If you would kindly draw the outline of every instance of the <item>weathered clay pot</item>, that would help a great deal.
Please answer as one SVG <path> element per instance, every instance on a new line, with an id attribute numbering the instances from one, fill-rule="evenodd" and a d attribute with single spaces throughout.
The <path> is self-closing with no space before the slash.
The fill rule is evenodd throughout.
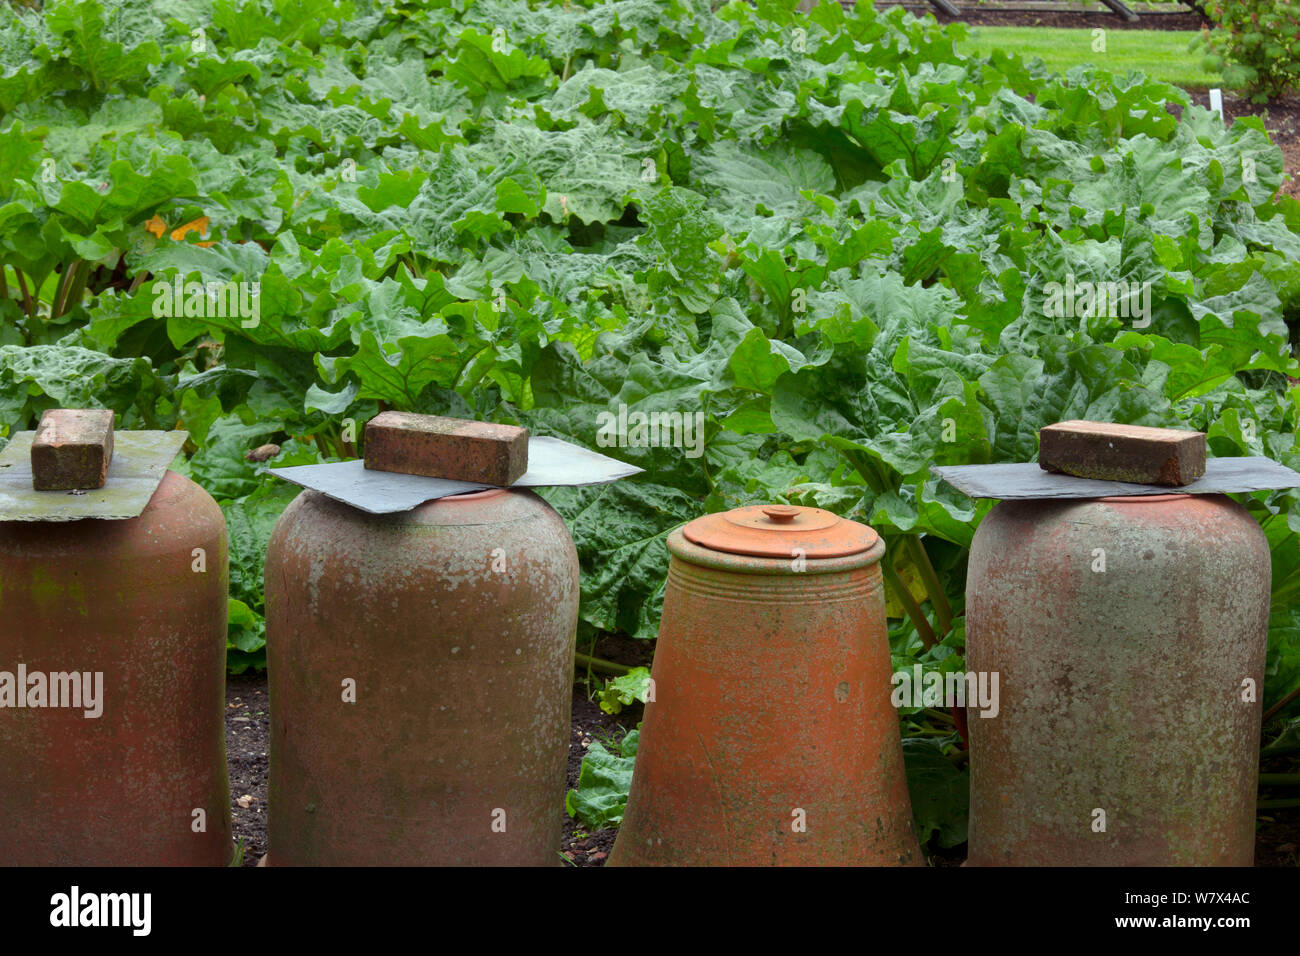
<path id="1" fill-rule="evenodd" d="M 1244 681 L 1253 681 L 1257 699 L 1262 689 L 1271 576 L 1268 541 L 1246 510 L 1226 497 L 1170 494 L 1145 497 L 1002 502 L 984 519 L 972 543 L 967 584 L 966 640 L 969 669 L 1000 673 L 1000 712 L 993 718 L 970 717 L 971 779 L 970 865 L 1251 865 L 1261 706 L 1245 700 Z"/>
<path id="2" fill-rule="evenodd" d="M 266 577 L 271 724 L 269 839 L 271 865 L 558 864 L 580 579 L 576 550 L 561 517 L 532 492 L 493 490 L 432 501 L 401 515 L 371 515 L 306 490 L 283 513 L 269 542 Z"/>
<path id="3" fill-rule="evenodd" d="M 65 522 L 0 522 L 0 671 L 101 673 L 102 714 L 87 718 L 85 707 L 0 708 L 0 863 L 19 865 L 226 865 L 233 853 L 224 737 L 224 694 L 228 569 L 226 526 L 219 507 L 197 484 L 169 471 L 139 518 L 124 520 L 87 519 Z"/>
<path id="4" fill-rule="evenodd" d="M 879 561 L 885 548 L 874 530 L 818 509 L 755 505 L 697 519 L 668 537 L 671 561 L 653 670 L 654 700 L 647 704 L 626 815 L 609 862 L 618 865 L 709 865 L 922 864 L 914 831 L 903 765 L 897 715 L 890 703 L 891 671 Z"/>

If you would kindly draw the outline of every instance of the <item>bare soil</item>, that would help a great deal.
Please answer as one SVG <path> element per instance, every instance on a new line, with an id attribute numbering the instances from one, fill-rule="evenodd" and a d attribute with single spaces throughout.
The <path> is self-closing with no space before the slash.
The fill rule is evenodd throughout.
<path id="1" fill-rule="evenodd" d="M 1135 29 L 1177 31 L 1201 30 L 1204 20 L 1194 12 L 1153 12 L 1139 11 L 1139 21 L 1130 22 L 1111 12 L 1099 7 L 1095 10 L 1066 9 L 1054 10 L 1041 9 L 1027 10 L 1024 4 L 972 4 L 968 1 L 957 0 L 963 15 L 956 19 L 971 26 L 1037 26 L 1057 28 L 1124 30 Z M 953 22 L 954 18 L 948 17 L 926 4 L 921 6 L 908 3 L 907 8 L 918 15 L 926 12 L 933 13 L 940 22 Z"/>
<path id="2" fill-rule="evenodd" d="M 233 830 L 237 845 L 243 844 L 242 866 L 254 866 L 267 851 L 267 785 L 269 769 L 269 700 L 265 673 L 228 676 L 226 688 L 227 701 L 225 719 Z"/>

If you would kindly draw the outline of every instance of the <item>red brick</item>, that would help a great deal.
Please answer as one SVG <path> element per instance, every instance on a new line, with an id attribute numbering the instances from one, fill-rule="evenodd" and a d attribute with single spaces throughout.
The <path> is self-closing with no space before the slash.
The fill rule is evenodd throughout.
<path id="1" fill-rule="evenodd" d="M 110 410 L 92 409 L 51 409 L 44 412 L 33 440 L 31 456 L 34 489 L 40 491 L 55 491 L 99 488 L 104 486 L 113 452 L 114 413 Z"/>
<path id="2" fill-rule="evenodd" d="M 1040 432 L 1039 464 L 1045 470 L 1079 477 L 1176 487 L 1187 484 L 1204 475 L 1206 462 L 1205 434 L 1197 431 L 1084 421 L 1067 421 L 1044 427 Z"/>
<path id="3" fill-rule="evenodd" d="M 527 464 L 528 428 L 401 412 L 390 411 L 376 415 L 365 427 L 365 468 L 501 486 L 509 486 L 526 472 Z"/>

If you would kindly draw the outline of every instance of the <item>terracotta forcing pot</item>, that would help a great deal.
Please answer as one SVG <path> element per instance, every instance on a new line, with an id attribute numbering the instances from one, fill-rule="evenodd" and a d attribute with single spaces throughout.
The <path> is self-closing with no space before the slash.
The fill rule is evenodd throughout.
<path id="1" fill-rule="evenodd" d="M 1170 494 L 1144 497 L 1001 502 L 982 522 L 973 541 L 968 570 L 966 626 L 967 665 L 972 671 L 1000 673 L 1000 711 L 993 719 L 970 715 L 971 786 L 970 865 L 1251 865 L 1253 857 L 1257 765 L 1271 573 L 1267 538 L 1245 509 L 1226 497 Z"/>
<path id="2" fill-rule="evenodd" d="M 168 471 L 141 515 L 129 520 L 0 521 L 0 673 L 0 815 L 0 862 L 9 865 L 226 865 L 233 853 L 224 732 L 228 565 L 226 524 L 219 508 L 201 487 L 178 474 Z M 5 697 L 6 673 L 15 684 L 21 666 L 30 703 L 37 685 L 45 683 L 45 706 L 17 706 Z M 56 683 L 60 701 L 75 701 L 74 690 L 79 683 L 80 706 L 53 706 Z"/>
<path id="3" fill-rule="evenodd" d="M 667 542 L 672 555 L 652 675 L 654 699 L 647 704 L 626 814 L 609 862 L 615 865 L 702 865 L 921 864 L 903 766 L 897 713 L 890 704 L 891 674 L 880 561 L 885 546 L 874 530 L 815 508 L 753 506 L 700 518 L 673 532 Z"/>
<path id="4" fill-rule="evenodd" d="M 374 516 L 306 490 L 283 513 L 268 544 L 266 583 L 272 748 L 269 787 L 269 862 L 273 865 L 383 865 L 558 864 L 580 582 L 576 550 L 562 519 L 535 493 L 493 490 L 440 499 L 400 514 Z"/>

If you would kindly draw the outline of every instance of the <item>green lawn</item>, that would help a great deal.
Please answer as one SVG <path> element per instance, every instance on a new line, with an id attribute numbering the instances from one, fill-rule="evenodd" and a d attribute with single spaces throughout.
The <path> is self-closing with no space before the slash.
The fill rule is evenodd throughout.
<path id="1" fill-rule="evenodd" d="M 1140 69 L 1151 77 L 1186 88 L 1201 89 L 1221 84 L 1221 75 L 1201 69 L 1202 50 L 1190 51 L 1189 44 L 1197 35 L 1194 31 L 1107 30 L 1105 34 L 1106 53 L 1093 52 L 1093 30 L 1035 27 L 968 27 L 970 36 L 958 45 L 962 52 L 986 55 L 994 49 L 1018 53 L 1027 58 L 1040 57 L 1051 70 L 1063 72 L 1074 66 L 1089 63 L 1118 74 Z"/>

